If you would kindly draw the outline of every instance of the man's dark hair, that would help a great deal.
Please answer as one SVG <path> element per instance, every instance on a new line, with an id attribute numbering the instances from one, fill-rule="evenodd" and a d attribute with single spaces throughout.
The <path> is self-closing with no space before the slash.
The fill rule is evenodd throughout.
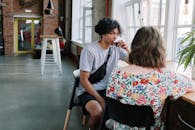
<path id="1" fill-rule="evenodd" d="M 100 20 L 95 27 L 95 32 L 99 34 L 101 37 L 103 34 L 107 34 L 110 33 L 113 29 L 117 28 L 120 35 L 121 33 L 121 29 L 119 23 L 117 21 L 110 18 L 104 18 Z"/>

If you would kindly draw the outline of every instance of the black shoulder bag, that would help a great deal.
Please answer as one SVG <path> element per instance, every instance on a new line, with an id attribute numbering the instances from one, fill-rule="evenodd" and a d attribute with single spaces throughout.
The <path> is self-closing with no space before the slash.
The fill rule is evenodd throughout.
<path id="1" fill-rule="evenodd" d="M 106 74 L 107 63 L 109 58 L 111 54 L 111 48 L 109 48 L 109 50 L 108 55 L 106 60 L 95 72 L 90 75 L 89 80 L 91 84 L 97 83 L 98 82 L 103 79 Z"/>

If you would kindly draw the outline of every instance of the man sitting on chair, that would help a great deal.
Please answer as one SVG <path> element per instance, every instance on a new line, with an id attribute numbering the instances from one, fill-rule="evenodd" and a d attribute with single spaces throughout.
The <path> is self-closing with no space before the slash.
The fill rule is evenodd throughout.
<path id="1" fill-rule="evenodd" d="M 100 36 L 100 40 L 90 44 L 86 45 L 83 49 L 81 53 L 80 60 L 80 85 L 77 89 L 77 94 L 79 99 L 89 114 L 90 118 L 89 120 L 89 124 L 90 130 L 94 130 L 98 127 L 103 113 L 104 105 L 105 90 L 109 80 L 111 73 L 117 64 L 119 60 L 119 59 L 124 60 L 128 57 L 129 51 L 129 47 L 122 40 L 118 42 L 117 46 L 113 44 L 116 39 L 121 32 L 120 26 L 118 22 L 109 18 L 102 18 L 95 27 L 95 32 L 99 34 Z M 106 73 L 102 80 L 96 83 L 91 83 L 89 80 L 90 74 L 94 73 L 103 64 L 107 59 L 108 61 L 107 62 Z M 108 56 L 109 54 L 110 52 L 110 56 Z"/>

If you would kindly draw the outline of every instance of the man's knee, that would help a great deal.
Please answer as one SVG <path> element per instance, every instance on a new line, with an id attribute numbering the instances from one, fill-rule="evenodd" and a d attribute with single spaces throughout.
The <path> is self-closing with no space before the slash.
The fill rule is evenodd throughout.
<path id="1" fill-rule="evenodd" d="M 95 109 L 97 110 L 93 110 L 93 112 L 91 114 L 91 118 L 96 119 L 101 119 L 102 115 L 103 115 L 103 111 L 101 110 Z"/>
<path id="2" fill-rule="evenodd" d="M 96 119 L 101 119 L 103 112 L 103 110 L 100 105 L 97 101 L 93 100 L 94 101 L 89 101 L 86 105 L 86 109 L 89 113 L 91 118 Z"/>

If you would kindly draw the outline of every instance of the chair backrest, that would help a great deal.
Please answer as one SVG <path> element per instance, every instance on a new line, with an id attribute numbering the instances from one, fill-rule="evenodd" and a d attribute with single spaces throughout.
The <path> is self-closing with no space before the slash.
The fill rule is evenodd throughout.
<path id="1" fill-rule="evenodd" d="M 73 71 L 73 75 L 75 79 L 80 77 L 80 69 L 77 69 Z"/>
<path id="2" fill-rule="evenodd" d="M 113 119 L 116 120 L 116 121 L 129 126 L 132 127 L 148 127 L 154 125 L 154 116 L 152 108 L 149 106 L 142 106 L 132 105 L 124 104 L 114 99 L 108 98 L 107 96 L 106 101 L 106 112 L 108 117 Z"/>

